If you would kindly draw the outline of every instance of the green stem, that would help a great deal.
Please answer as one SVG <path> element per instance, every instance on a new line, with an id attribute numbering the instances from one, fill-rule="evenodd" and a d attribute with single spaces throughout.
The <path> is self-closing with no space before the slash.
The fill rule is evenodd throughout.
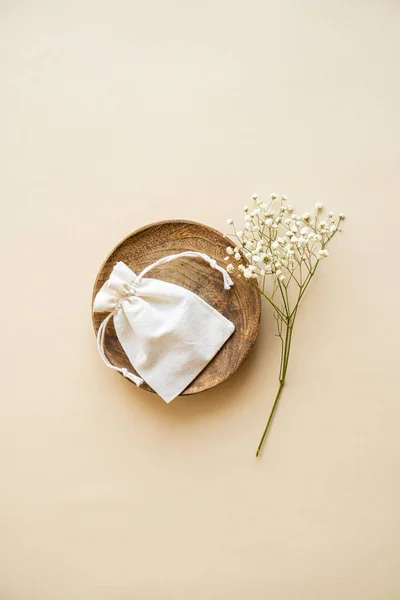
<path id="1" fill-rule="evenodd" d="M 270 424 L 276 407 L 283 387 L 284 385 L 284 381 L 281 381 L 278 390 L 274 403 L 261 439 L 256 452 L 256 457 L 260 456 L 259 455 L 265 438 Z"/>
<path id="2" fill-rule="evenodd" d="M 285 383 L 289 359 L 293 329 L 293 320 L 286 328 L 286 333 L 284 342 L 282 346 L 280 375 L 279 378 L 279 386 L 270 414 L 260 441 L 256 453 L 256 457 L 258 457 L 262 447 L 269 428 L 281 394 L 283 387 Z"/>

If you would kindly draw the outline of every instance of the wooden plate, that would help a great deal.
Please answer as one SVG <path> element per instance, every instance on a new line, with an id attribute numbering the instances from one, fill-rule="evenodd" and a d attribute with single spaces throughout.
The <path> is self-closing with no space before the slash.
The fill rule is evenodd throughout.
<path id="1" fill-rule="evenodd" d="M 149 274 L 150 278 L 155 278 L 180 285 L 197 294 L 234 323 L 235 331 L 215 357 L 188 387 L 184 391 L 182 395 L 198 393 L 215 386 L 227 379 L 236 371 L 250 351 L 258 334 L 261 309 L 259 292 L 245 280 L 233 276 L 234 286 L 229 290 L 224 290 L 221 274 L 217 271 L 210 268 L 206 262 L 196 258 L 183 258 L 153 269 Z M 159 222 L 148 225 L 134 232 L 119 243 L 105 260 L 96 278 L 93 291 L 93 299 L 110 274 L 116 262 L 123 261 L 138 275 L 146 266 L 164 256 L 190 250 L 202 252 L 217 260 L 218 264 L 226 267 L 225 257 L 227 245 L 231 243 L 229 239 L 210 227 L 192 221 L 173 220 Z M 122 367 L 132 368 L 117 338 L 112 322 L 110 322 L 105 339 L 105 351 L 110 362 Z M 105 315 L 92 312 L 93 325 L 96 333 Z M 144 383 L 141 387 L 149 391 L 154 391 Z"/>

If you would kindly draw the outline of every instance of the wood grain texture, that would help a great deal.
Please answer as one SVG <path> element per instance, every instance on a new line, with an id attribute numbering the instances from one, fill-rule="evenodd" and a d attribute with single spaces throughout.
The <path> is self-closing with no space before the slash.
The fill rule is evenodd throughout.
<path id="1" fill-rule="evenodd" d="M 258 334 L 261 311 L 260 295 L 257 289 L 246 281 L 233 276 L 234 286 L 229 290 L 224 290 L 221 274 L 213 269 L 200 258 L 182 258 L 155 268 L 149 273 L 149 277 L 177 284 L 194 292 L 234 323 L 235 331 L 214 358 L 189 386 L 184 391 L 182 395 L 198 393 L 215 386 L 227 379 L 238 369 L 250 351 Z M 107 258 L 101 267 L 94 284 L 92 303 L 95 296 L 110 274 L 116 262 L 123 261 L 137 274 L 147 266 L 164 256 L 190 250 L 204 253 L 215 259 L 220 265 L 226 267 L 224 259 L 230 240 L 219 232 L 207 226 L 190 221 L 172 220 L 150 224 L 132 233 L 118 244 Z M 112 363 L 122 367 L 132 368 L 117 338 L 112 322 L 109 323 L 105 339 L 105 353 Z M 105 315 L 92 312 L 93 324 L 96 333 Z M 150 387 L 144 383 L 141 388 L 152 391 Z"/>

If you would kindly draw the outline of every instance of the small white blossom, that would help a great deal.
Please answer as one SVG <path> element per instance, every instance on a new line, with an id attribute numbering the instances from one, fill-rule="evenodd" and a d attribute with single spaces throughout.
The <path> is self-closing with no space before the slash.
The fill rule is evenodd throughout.
<path id="1" fill-rule="evenodd" d="M 234 253 L 234 251 L 232 247 L 230 246 L 229 245 L 226 249 L 227 254 L 229 255 L 233 255 Z"/>
<path id="2" fill-rule="evenodd" d="M 342 213 L 339 214 L 339 219 L 342 220 L 344 220 L 345 219 L 345 215 Z"/>
<path id="3" fill-rule="evenodd" d="M 323 208 L 323 204 L 319 202 L 320 203 L 316 203 L 315 206 L 316 210 L 317 208 L 317 211 L 321 211 Z"/>
<path id="4" fill-rule="evenodd" d="M 234 219 L 230 218 L 228 219 L 227 220 L 227 224 L 229 225 L 233 225 L 233 220 Z"/>
<path id="5" fill-rule="evenodd" d="M 281 197 L 283 201 L 286 201 L 287 200 L 287 196 L 286 195 L 282 195 Z"/>
<path id="6" fill-rule="evenodd" d="M 245 208 L 243 209 L 245 213 L 246 211 L 246 214 L 249 210 L 249 207 L 247 205 L 243 207 Z"/>
<path id="7" fill-rule="evenodd" d="M 234 267 L 233 264 L 229 263 L 231 264 L 228 264 L 226 269 L 228 273 L 230 273 L 234 271 Z"/>
<path id="8" fill-rule="evenodd" d="M 256 193 L 252 195 L 252 199 L 255 200 L 257 200 L 258 196 Z"/>
<path id="9" fill-rule="evenodd" d="M 277 197 L 277 195 L 273 193 L 272 193 L 270 197 L 271 197 L 272 200 L 275 200 Z"/>
<path id="10" fill-rule="evenodd" d="M 328 250 L 324 249 L 322 249 L 317 252 L 318 259 L 319 258 L 324 258 L 329 256 L 329 254 Z"/>
<path id="11" fill-rule="evenodd" d="M 241 254 L 239 253 L 235 253 L 234 257 L 236 261 L 240 261 L 241 259 Z"/>
<path id="12" fill-rule="evenodd" d="M 248 267 L 243 272 L 244 277 L 247 279 L 252 278 L 253 274 L 252 270 Z"/>
<path id="13" fill-rule="evenodd" d="M 307 212 L 302 215 L 302 219 L 305 221 L 309 221 L 310 217 L 310 214 Z"/>

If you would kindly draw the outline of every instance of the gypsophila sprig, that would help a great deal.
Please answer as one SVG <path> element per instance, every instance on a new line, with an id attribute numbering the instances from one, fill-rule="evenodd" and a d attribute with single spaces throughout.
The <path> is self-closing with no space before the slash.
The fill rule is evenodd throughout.
<path id="1" fill-rule="evenodd" d="M 316 203 L 314 211 L 297 214 L 284 195 L 279 198 L 276 194 L 272 194 L 266 203 L 253 193 L 253 208 L 244 207 L 244 224 L 242 229 L 237 230 L 232 217 L 226 221 L 232 226 L 236 245 L 226 248 L 227 271 L 231 273 L 236 272 L 238 277 L 243 277 L 258 287 L 260 292 L 272 306 L 277 326 L 277 334 L 281 343 L 281 356 L 278 391 L 256 453 L 258 457 L 269 427 L 286 379 L 294 324 L 296 320 L 300 303 L 321 261 L 325 260 L 329 255 L 327 247 L 335 235 L 340 231 L 345 216 L 341 212 L 336 218 L 333 212 L 326 212 L 321 202 Z"/>

